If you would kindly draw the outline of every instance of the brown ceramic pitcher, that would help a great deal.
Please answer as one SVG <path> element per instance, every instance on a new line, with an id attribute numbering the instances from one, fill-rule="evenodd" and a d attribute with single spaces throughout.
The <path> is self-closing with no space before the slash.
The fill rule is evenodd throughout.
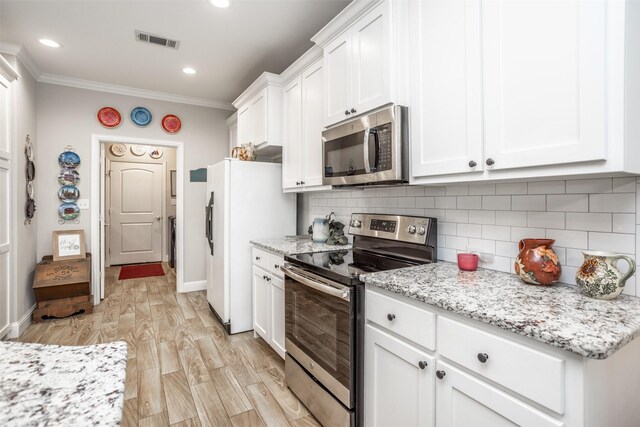
<path id="1" fill-rule="evenodd" d="M 537 285 L 550 285 L 558 281 L 561 273 L 561 266 L 555 253 L 551 247 L 556 240 L 550 239 L 524 239 L 519 242 L 519 248 L 520 252 L 515 261 L 515 272 L 526 283 Z"/>

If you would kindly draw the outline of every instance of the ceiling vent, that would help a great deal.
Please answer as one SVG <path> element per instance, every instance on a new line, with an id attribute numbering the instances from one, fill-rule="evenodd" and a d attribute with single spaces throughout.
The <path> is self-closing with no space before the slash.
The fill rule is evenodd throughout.
<path id="1" fill-rule="evenodd" d="M 135 34 L 136 40 L 141 42 L 159 45 L 175 49 L 178 49 L 179 45 L 179 41 L 172 40 L 161 36 L 155 35 L 137 30 L 136 29 Z"/>

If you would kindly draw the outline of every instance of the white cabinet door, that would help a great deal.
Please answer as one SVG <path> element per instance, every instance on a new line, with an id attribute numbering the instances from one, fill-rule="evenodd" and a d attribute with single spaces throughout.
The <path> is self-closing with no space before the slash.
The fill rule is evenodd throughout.
<path id="1" fill-rule="evenodd" d="M 484 163 L 482 141 L 483 130 L 482 121 L 482 70 L 480 22 L 480 1 L 458 1 L 439 0 L 435 1 L 411 1 L 410 34 L 414 44 L 411 68 L 412 98 L 411 123 L 412 127 L 411 158 L 412 176 L 418 177 L 482 171 Z"/>
<path id="2" fill-rule="evenodd" d="M 252 121 L 251 116 L 250 104 L 242 106 L 238 111 L 237 122 L 237 146 L 248 143 L 252 140 L 252 129 L 253 125 Z"/>
<path id="3" fill-rule="evenodd" d="M 271 298 L 271 320 L 270 324 L 271 328 L 271 337 L 270 344 L 283 359 L 285 356 L 285 301 L 284 284 L 283 280 L 273 277 L 270 286 Z"/>
<path id="4" fill-rule="evenodd" d="M 253 269 L 253 313 L 254 331 L 260 335 L 265 341 L 270 342 L 269 331 L 269 315 L 270 299 L 269 283 L 267 280 L 268 274 L 262 270 L 254 266 Z"/>
<path id="5" fill-rule="evenodd" d="M 601 0 L 587 1 L 510 1 L 483 1 L 482 8 L 482 36 L 484 73 L 485 161 L 491 158 L 492 169 L 503 169 L 606 159 L 605 119 L 606 68 L 606 2 Z"/>
<path id="6" fill-rule="evenodd" d="M 434 426 L 434 383 L 435 363 L 433 357 L 371 325 L 367 325 L 365 336 L 365 425 L 370 426 L 425 426 Z"/>
<path id="7" fill-rule="evenodd" d="M 348 118 L 350 108 L 352 84 L 352 45 L 351 32 L 346 32 L 324 48 L 324 61 L 326 88 L 325 107 L 325 125 L 328 126 Z"/>
<path id="8" fill-rule="evenodd" d="M 392 39 L 389 9 L 391 5 L 391 1 L 385 1 L 361 18 L 352 29 L 352 58 L 353 62 L 352 69 L 352 99 L 349 108 L 352 114 L 359 114 L 383 105 L 392 101 L 391 87 Z"/>
<path id="9" fill-rule="evenodd" d="M 529 406 L 517 399 L 458 369 L 438 360 L 437 364 L 436 395 L 436 426 L 441 427 L 465 427 L 470 426 L 513 427 L 517 426 L 528 427 L 557 427 L 564 426 L 564 423 L 545 414 Z"/>
<path id="10" fill-rule="evenodd" d="M 9 81 L 0 75 L 0 339 L 9 332 L 10 316 L 9 309 L 12 268 L 11 225 L 11 219 L 10 210 L 13 205 L 12 196 L 14 190 L 11 180 L 11 128 L 11 109 Z"/>
<path id="11" fill-rule="evenodd" d="M 302 93 L 302 81 L 301 77 L 297 77 L 284 88 L 284 132 L 283 163 L 282 167 L 283 175 L 283 189 L 290 189 L 299 187 L 303 176 L 303 116 Z"/>
<path id="12" fill-rule="evenodd" d="M 324 87 L 323 62 L 319 60 L 303 72 L 302 77 L 302 85 L 303 135 L 303 150 L 304 168 L 303 179 L 305 187 L 322 185 L 323 171 L 323 146 L 322 141 L 323 121 Z"/>
<path id="13" fill-rule="evenodd" d="M 257 147 L 258 147 L 266 143 L 268 139 L 268 119 L 267 104 L 268 88 L 264 88 L 251 102 L 250 110 L 251 108 L 252 125 L 251 142 Z"/>

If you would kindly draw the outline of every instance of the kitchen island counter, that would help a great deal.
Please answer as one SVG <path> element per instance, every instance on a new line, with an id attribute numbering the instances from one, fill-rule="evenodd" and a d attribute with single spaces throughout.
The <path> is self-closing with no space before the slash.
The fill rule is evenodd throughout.
<path id="1" fill-rule="evenodd" d="M 455 263 L 439 262 L 420 266 L 361 275 L 360 279 L 369 286 L 373 286 L 483 322 L 589 358 L 604 359 L 640 335 L 640 298 L 623 295 L 612 301 L 597 300 L 582 295 L 578 287 L 561 283 L 546 287 L 525 284 L 516 275 L 483 269 L 472 272 L 460 271 Z"/>

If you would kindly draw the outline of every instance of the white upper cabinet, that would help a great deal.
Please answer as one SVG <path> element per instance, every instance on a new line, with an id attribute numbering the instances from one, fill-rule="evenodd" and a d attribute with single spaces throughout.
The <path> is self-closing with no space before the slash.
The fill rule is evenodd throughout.
<path id="1" fill-rule="evenodd" d="M 410 112 L 411 116 L 412 150 L 411 162 L 413 176 L 425 176 L 483 171 L 482 132 L 482 68 L 480 22 L 480 4 L 476 1 L 412 1 L 411 6 L 410 28 L 414 51 L 410 71 L 413 84 Z"/>
<path id="2" fill-rule="evenodd" d="M 299 76 L 284 87 L 284 135 L 283 158 L 283 189 L 295 188 L 299 186 L 303 176 L 302 149 L 302 78 Z"/>
<path id="3" fill-rule="evenodd" d="M 484 1 L 482 7 L 484 82 L 485 152 L 487 164 L 494 162 L 492 169 L 501 169 L 600 160 L 606 159 L 606 112 L 605 105 L 606 81 L 605 76 L 606 6 L 604 1 Z"/>
<path id="4" fill-rule="evenodd" d="M 323 121 L 323 107 L 324 83 L 323 64 L 320 59 L 306 69 L 302 74 L 302 100 L 303 122 L 303 136 L 302 140 L 303 150 L 303 180 L 306 187 L 316 187 L 322 185 L 323 171 L 323 145 L 322 141 Z"/>
<path id="5" fill-rule="evenodd" d="M 329 24 L 313 40 L 320 43 L 327 38 L 331 40 L 324 46 L 324 61 L 326 84 L 325 92 L 326 106 L 324 125 L 329 126 L 353 116 L 366 112 L 394 101 L 392 78 L 393 71 L 396 65 L 392 49 L 394 38 L 391 22 L 393 9 L 391 0 L 381 2 L 356 20 L 350 26 L 333 31 L 344 30 L 336 37 L 327 37 L 328 32 L 332 31 L 334 21 L 340 20 L 342 14 Z M 356 7 L 366 6 L 367 2 L 359 2 Z M 353 9 L 345 9 L 344 13 L 349 14 Z M 318 36 L 323 40 L 317 41 Z"/>
<path id="6" fill-rule="evenodd" d="M 252 143 L 258 150 L 258 154 L 265 156 L 272 156 L 280 154 L 282 143 L 282 90 L 280 76 L 265 72 L 232 103 L 238 110 L 237 131 L 238 145 Z"/>
<path id="7" fill-rule="evenodd" d="M 640 42 L 640 31 L 635 23 L 640 19 L 640 7 L 634 1 L 509 1 L 505 0 L 429 1 L 411 0 L 410 33 L 412 52 L 410 72 L 411 89 L 411 184 L 427 184 L 483 180 L 549 177 L 640 172 L 640 126 L 626 117 L 640 106 L 640 61 L 636 60 Z"/>

